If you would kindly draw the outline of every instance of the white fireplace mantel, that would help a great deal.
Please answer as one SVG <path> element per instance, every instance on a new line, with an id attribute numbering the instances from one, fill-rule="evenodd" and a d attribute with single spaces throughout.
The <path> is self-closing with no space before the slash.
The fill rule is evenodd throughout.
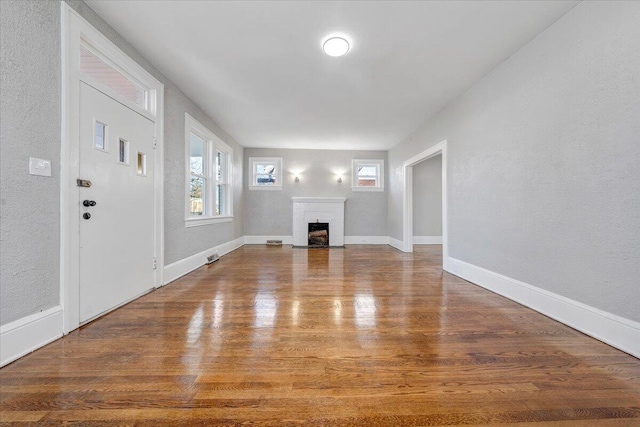
<path id="1" fill-rule="evenodd" d="M 292 197 L 293 205 L 293 245 L 306 247 L 308 244 L 308 224 L 316 222 L 329 223 L 329 245 L 333 247 L 340 247 L 344 246 L 344 205 L 347 198 L 333 197 Z"/>

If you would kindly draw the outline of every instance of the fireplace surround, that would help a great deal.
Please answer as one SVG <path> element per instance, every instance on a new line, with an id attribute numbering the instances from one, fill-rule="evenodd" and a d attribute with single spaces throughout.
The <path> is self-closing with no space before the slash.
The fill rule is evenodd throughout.
<path id="1" fill-rule="evenodd" d="M 308 224 L 326 223 L 331 233 L 327 232 L 328 246 L 333 247 L 344 247 L 344 214 L 345 198 L 313 197 L 293 197 L 293 247 L 318 247 L 320 246 L 310 245 L 309 238 L 310 229 Z"/>

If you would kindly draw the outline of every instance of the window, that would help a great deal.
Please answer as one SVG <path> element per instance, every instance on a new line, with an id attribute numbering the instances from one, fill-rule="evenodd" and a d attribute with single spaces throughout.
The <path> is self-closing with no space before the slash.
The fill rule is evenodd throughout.
<path id="1" fill-rule="evenodd" d="M 127 165 L 129 164 L 129 141 L 127 141 L 121 138 L 119 138 L 118 163 L 122 164 Z"/>
<path id="2" fill-rule="evenodd" d="M 204 208 L 205 197 L 208 181 L 206 174 L 205 154 L 206 144 L 205 140 L 194 133 L 190 131 L 189 140 L 189 167 L 190 171 L 189 188 L 189 212 L 191 216 L 201 216 L 205 213 Z"/>
<path id="3" fill-rule="evenodd" d="M 229 191 L 227 183 L 228 178 L 227 174 L 228 160 L 228 155 L 225 151 L 216 150 L 216 184 L 215 207 L 215 215 L 221 215 L 227 211 L 226 200 L 227 202 L 227 194 Z"/>
<path id="4" fill-rule="evenodd" d="M 80 46 L 80 70 L 86 76 L 105 86 L 119 96 L 145 110 L 148 110 L 148 91 L 140 84 L 136 82 L 130 77 L 126 76 L 90 50 L 87 46 Z"/>
<path id="5" fill-rule="evenodd" d="M 185 114 L 186 173 L 187 178 L 186 189 L 186 217 L 185 222 L 187 227 L 209 224 L 219 222 L 227 222 L 232 220 L 232 193 L 231 188 L 232 156 L 232 149 L 201 124 L 189 115 Z"/>
<path id="6" fill-rule="evenodd" d="M 145 153 L 138 152 L 137 155 L 137 174 L 141 176 L 146 176 L 147 172 L 147 168 L 146 155 Z"/>
<path id="7" fill-rule="evenodd" d="M 357 191 L 384 191 L 384 160 L 379 159 L 365 160 L 358 160 L 354 159 L 352 162 L 352 190 Z"/>
<path id="8" fill-rule="evenodd" d="M 282 190 L 282 158 L 253 158 L 253 157 L 249 159 L 249 165 L 251 173 L 251 179 L 248 187 L 253 190 Z"/>
<path id="9" fill-rule="evenodd" d="M 94 146 L 97 150 L 104 151 L 108 151 L 108 144 L 107 125 L 104 124 L 98 121 L 94 121 L 95 124 L 94 129 L 95 127 L 94 137 Z"/>

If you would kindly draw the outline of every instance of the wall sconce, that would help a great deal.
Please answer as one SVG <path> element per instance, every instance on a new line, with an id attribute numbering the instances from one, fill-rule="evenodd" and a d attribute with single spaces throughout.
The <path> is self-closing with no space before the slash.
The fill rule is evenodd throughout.
<path id="1" fill-rule="evenodd" d="M 299 183 L 301 178 L 304 174 L 304 169 L 299 168 L 289 169 L 290 176 L 293 182 L 295 183 Z"/>
<path id="2" fill-rule="evenodd" d="M 342 183 L 342 178 L 340 175 L 337 179 L 338 184 L 339 183 Z"/>

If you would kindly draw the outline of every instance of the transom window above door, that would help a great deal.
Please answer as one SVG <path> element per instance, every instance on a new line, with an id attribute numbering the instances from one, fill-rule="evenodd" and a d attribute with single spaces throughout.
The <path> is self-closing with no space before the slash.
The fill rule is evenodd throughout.
<path id="1" fill-rule="evenodd" d="M 108 93 L 122 103 L 139 112 L 143 111 L 151 115 L 155 115 L 155 103 L 154 101 L 155 91 L 146 87 L 133 76 L 121 70 L 113 64 L 86 42 L 80 45 L 80 56 L 79 60 L 80 66 L 81 78 L 91 85 L 104 92 Z"/>

